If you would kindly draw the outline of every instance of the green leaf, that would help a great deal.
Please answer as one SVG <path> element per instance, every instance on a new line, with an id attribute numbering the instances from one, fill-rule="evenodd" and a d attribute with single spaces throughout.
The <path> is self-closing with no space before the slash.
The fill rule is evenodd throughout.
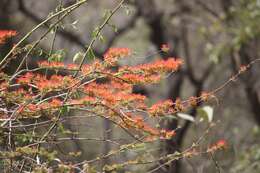
<path id="1" fill-rule="evenodd" d="M 69 107 L 67 106 L 63 106 L 60 110 L 61 114 L 65 114 L 69 112 Z"/>
<path id="2" fill-rule="evenodd" d="M 65 50 L 61 49 L 63 50 L 58 50 L 51 55 L 48 59 L 48 61 L 54 61 L 59 62 L 63 61 L 66 55 L 66 54 Z"/>
<path id="3" fill-rule="evenodd" d="M 82 60 L 84 56 L 84 53 L 83 52 L 79 52 L 75 54 L 73 58 L 73 62 L 76 63 L 80 63 Z"/>
<path id="4" fill-rule="evenodd" d="M 99 28 L 97 26 L 92 32 L 91 36 L 94 38 L 96 38 L 97 37 L 99 32 Z"/>
<path id="5" fill-rule="evenodd" d="M 198 109 L 197 110 L 198 115 L 200 116 L 202 120 L 207 120 L 208 122 L 212 122 L 213 118 L 213 108 L 210 106 L 205 106 L 203 107 L 202 107 Z"/>
<path id="6" fill-rule="evenodd" d="M 104 42 L 105 44 L 106 40 L 102 34 L 101 36 L 100 34 L 99 39 L 103 44 Z"/>
<path id="7" fill-rule="evenodd" d="M 116 34 L 118 31 L 118 29 L 116 25 L 111 23 L 108 23 L 108 27 L 109 25 Z"/>
<path id="8" fill-rule="evenodd" d="M 91 61 L 95 59 L 95 57 L 96 57 L 94 52 L 92 48 L 91 47 L 87 55 L 87 59 Z"/>

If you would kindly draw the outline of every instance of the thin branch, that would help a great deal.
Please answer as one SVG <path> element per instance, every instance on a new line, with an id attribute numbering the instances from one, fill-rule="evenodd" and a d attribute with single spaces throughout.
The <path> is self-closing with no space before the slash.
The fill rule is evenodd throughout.
<path id="1" fill-rule="evenodd" d="M 77 44 L 79 46 L 84 49 L 86 49 L 83 39 L 82 41 L 79 36 L 78 36 L 73 33 L 63 30 L 58 30 L 57 34 L 58 34 L 65 38 L 73 43 Z M 24 4 L 23 0 L 19 0 L 18 2 L 19 6 L 19 10 L 26 16 L 28 17 L 36 23 L 41 23 L 42 21 L 42 19 L 37 16 L 27 9 L 25 5 Z M 50 27 L 47 24 L 43 26 L 48 27 Z"/>
<path id="2" fill-rule="evenodd" d="M 195 0 L 196 4 L 197 4 L 210 14 L 214 17 L 220 19 L 220 18 L 219 14 L 210 8 L 203 2 L 200 0 Z"/>
<path id="3" fill-rule="evenodd" d="M 27 39 L 37 30 L 42 26 L 44 25 L 54 18 L 66 12 L 72 11 L 79 7 L 83 4 L 87 2 L 87 0 L 82 0 L 78 2 L 66 8 L 65 8 L 58 12 L 52 15 L 40 23 L 36 26 L 21 39 L 18 43 L 14 45 L 7 55 L 4 57 L 0 63 L 0 67 L 2 67 L 4 64 L 16 49 L 17 48 Z"/>

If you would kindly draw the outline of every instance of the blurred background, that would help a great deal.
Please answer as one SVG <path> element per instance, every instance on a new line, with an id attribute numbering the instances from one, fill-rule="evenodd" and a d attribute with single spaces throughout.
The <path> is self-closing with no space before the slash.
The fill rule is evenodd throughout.
<path id="1" fill-rule="evenodd" d="M 103 31 L 103 38 L 93 46 L 96 57 L 102 57 L 103 53 L 110 47 L 128 47 L 134 51 L 134 57 L 121 63 L 132 65 L 150 61 L 155 58 L 181 57 L 185 63 L 180 71 L 170 76 L 158 85 L 148 86 L 136 86 L 134 92 L 145 94 L 154 102 L 161 99 L 174 99 L 179 98 L 186 99 L 192 96 L 199 96 L 202 91 L 210 91 L 221 85 L 236 73 L 240 67 L 259 57 L 260 53 L 260 0 L 135 0 L 129 0 L 124 3 L 124 7 L 117 12 Z M 209 133 L 205 146 L 219 138 L 227 139 L 229 146 L 228 150 L 218 153 L 215 158 L 218 162 L 223 172 L 238 173 L 260 173 L 260 64 L 256 63 L 244 74 L 230 85 L 224 88 L 216 95 L 217 99 L 206 104 L 214 109 L 213 121 L 218 125 Z M 64 56 L 67 63 L 72 62 L 73 57 L 77 52 L 84 51 L 92 38 L 91 34 L 100 23 L 108 10 L 116 6 L 120 2 L 115 0 L 90 0 L 87 4 L 81 7 L 63 21 L 62 26 L 58 28 L 55 46 L 55 50 L 61 50 L 65 52 Z M 5 45 L 0 47 L 0 57 L 7 53 L 11 46 L 56 9 L 59 4 L 59 0 L 1 0 L 0 9 L 0 29 L 14 29 L 19 33 L 17 38 L 10 41 Z M 181 127 L 175 138 L 158 145 L 161 153 L 174 153 L 192 145 L 195 140 L 200 137 L 207 126 L 207 122 L 195 123 L 183 120 L 167 119 L 163 121 L 163 125 L 169 129 L 174 129 L 179 126 Z M 86 136 L 99 136 L 108 139 L 125 137 L 124 133 L 114 129 L 110 123 L 101 119 L 80 118 L 68 120 L 64 123 L 71 131 L 75 131 Z M 206 173 L 217 172 L 213 161 L 206 156 L 200 156 L 175 162 L 162 168 L 157 172 L 191 173 L 189 172 Z M 115 145 L 108 142 L 99 143 L 95 141 L 73 141 L 61 144 L 61 153 L 66 157 L 66 153 L 73 151 L 81 151 L 82 153 L 78 160 L 91 159 L 99 153 L 106 153 Z M 49 50 L 53 35 L 49 34 L 41 43 L 39 47 L 45 50 Z M 29 43 L 39 39 L 40 35 L 49 27 L 47 25 L 36 32 L 26 41 Z M 169 54 L 153 54 L 159 50 L 162 44 L 168 44 L 170 48 Z M 19 60 L 13 60 L 5 70 L 9 72 L 13 71 L 19 62 Z M 70 0 L 62 0 L 63 6 L 68 6 L 76 1 Z M 195 117 L 197 113 L 195 108 L 186 112 Z M 40 57 L 30 57 L 30 62 L 38 61 Z M 148 171 L 148 167 L 140 167 L 140 172 Z M 127 158 L 127 154 L 119 158 L 110 158 L 115 160 Z M 111 162 L 108 158 L 105 162 Z M 79 118 L 81 113 L 77 112 Z"/>

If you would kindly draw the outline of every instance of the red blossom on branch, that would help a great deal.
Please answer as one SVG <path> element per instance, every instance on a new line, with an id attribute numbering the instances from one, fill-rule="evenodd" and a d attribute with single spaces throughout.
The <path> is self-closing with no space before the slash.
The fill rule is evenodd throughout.
<path id="1" fill-rule="evenodd" d="M 119 59 L 122 58 L 129 56 L 130 56 L 131 52 L 129 48 L 110 48 L 104 55 L 104 60 L 106 64 L 107 62 L 107 64 L 112 66 L 116 65 Z"/>
<path id="2" fill-rule="evenodd" d="M 222 149 L 226 149 L 228 145 L 226 140 L 222 139 L 219 140 L 214 144 L 209 147 L 207 151 L 208 152 L 215 152 L 217 150 Z"/>
<path id="3" fill-rule="evenodd" d="M 157 83 L 161 80 L 161 76 L 159 75 L 153 75 L 147 76 L 136 74 L 122 74 L 124 75 L 120 76 L 123 80 L 129 83 L 134 84 L 142 84 L 153 83 Z"/>
<path id="4" fill-rule="evenodd" d="M 171 57 L 166 60 L 157 60 L 153 62 L 146 64 L 137 65 L 132 67 L 124 67 L 120 68 L 119 72 L 124 73 L 135 73 L 149 75 L 154 74 L 158 74 L 168 72 L 173 72 L 178 70 L 183 63 L 181 59 L 176 59 Z"/>
<path id="5" fill-rule="evenodd" d="M 173 106 L 174 104 L 172 100 L 164 100 L 166 101 L 161 101 L 151 106 L 148 110 L 148 112 L 151 114 L 149 115 L 156 116 L 162 116 L 168 113 L 173 112 Z"/>
<path id="6" fill-rule="evenodd" d="M 0 30 L 0 44 L 1 44 L 5 43 L 6 39 L 10 38 L 17 35 L 17 32 L 13 30 Z"/>
<path id="7" fill-rule="evenodd" d="M 64 89 L 70 87 L 71 87 L 77 83 L 78 81 L 71 76 L 52 75 L 49 79 L 45 76 L 40 74 L 36 74 L 29 72 L 27 72 L 27 73 L 21 76 L 17 79 L 17 83 L 28 85 L 32 84 L 36 86 L 40 92 L 47 92 L 54 89 Z"/>

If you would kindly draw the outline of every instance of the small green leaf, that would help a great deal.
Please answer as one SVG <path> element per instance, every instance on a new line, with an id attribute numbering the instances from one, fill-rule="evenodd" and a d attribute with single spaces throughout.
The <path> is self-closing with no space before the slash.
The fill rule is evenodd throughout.
<path id="1" fill-rule="evenodd" d="M 199 116 L 200 116 L 202 120 L 206 120 L 205 119 L 209 122 L 212 122 L 213 118 L 213 108 L 210 106 L 204 106 L 204 107 L 197 109 L 197 112 Z"/>
<path id="2" fill-rule="evenodd" d="M 101 36 L 100 34 L 99 39 L 103 44 L 104 42 L 105 44 L 106 40 L 102 34 Z"/>
<path id="3" fill-rule="evenodd" d="M 65 50 L 58 50 L 52 54 L 48 59 L 48 61 L 54 61 L 59 62 L 63 61 L 66 55 L 66 54 Z"/>
<path id="4" fill-rule="evenodd" d="M 73 62 L 76 63 L 80 63 L 82 60 L 84 56 L 84 53 L 83 52 L 79 52 L 75 54 L 73 58 Z"/>
<path id="5" fill-rule="evenodd" d="M 60 110 L 61 114 L 65 114 L 69 112 L 69 107 L 67 106 L 63 106 Z"/>
<path id="6" fill-rule="evenodd" d="M 97 37 L 99 32 L 99 28 L 97 26 L 92 32 L 92 34 L 91 34 L 93 38 L 96 38 Z"/>
<path id="7" fill-rule="evenodd" d="M 109 25 L 116 34 L 118 31 L 118 29 L 116 25 L 111 23 L 108 23 L 108 27 Z"/>
<path id="8" fill-rule="evenodd" d="M 95 55 L 93 49 L 90 48 L 90 49 L 87 55 L 87 59 L 91 61 L 95 59 L 96 56 Z"/>

